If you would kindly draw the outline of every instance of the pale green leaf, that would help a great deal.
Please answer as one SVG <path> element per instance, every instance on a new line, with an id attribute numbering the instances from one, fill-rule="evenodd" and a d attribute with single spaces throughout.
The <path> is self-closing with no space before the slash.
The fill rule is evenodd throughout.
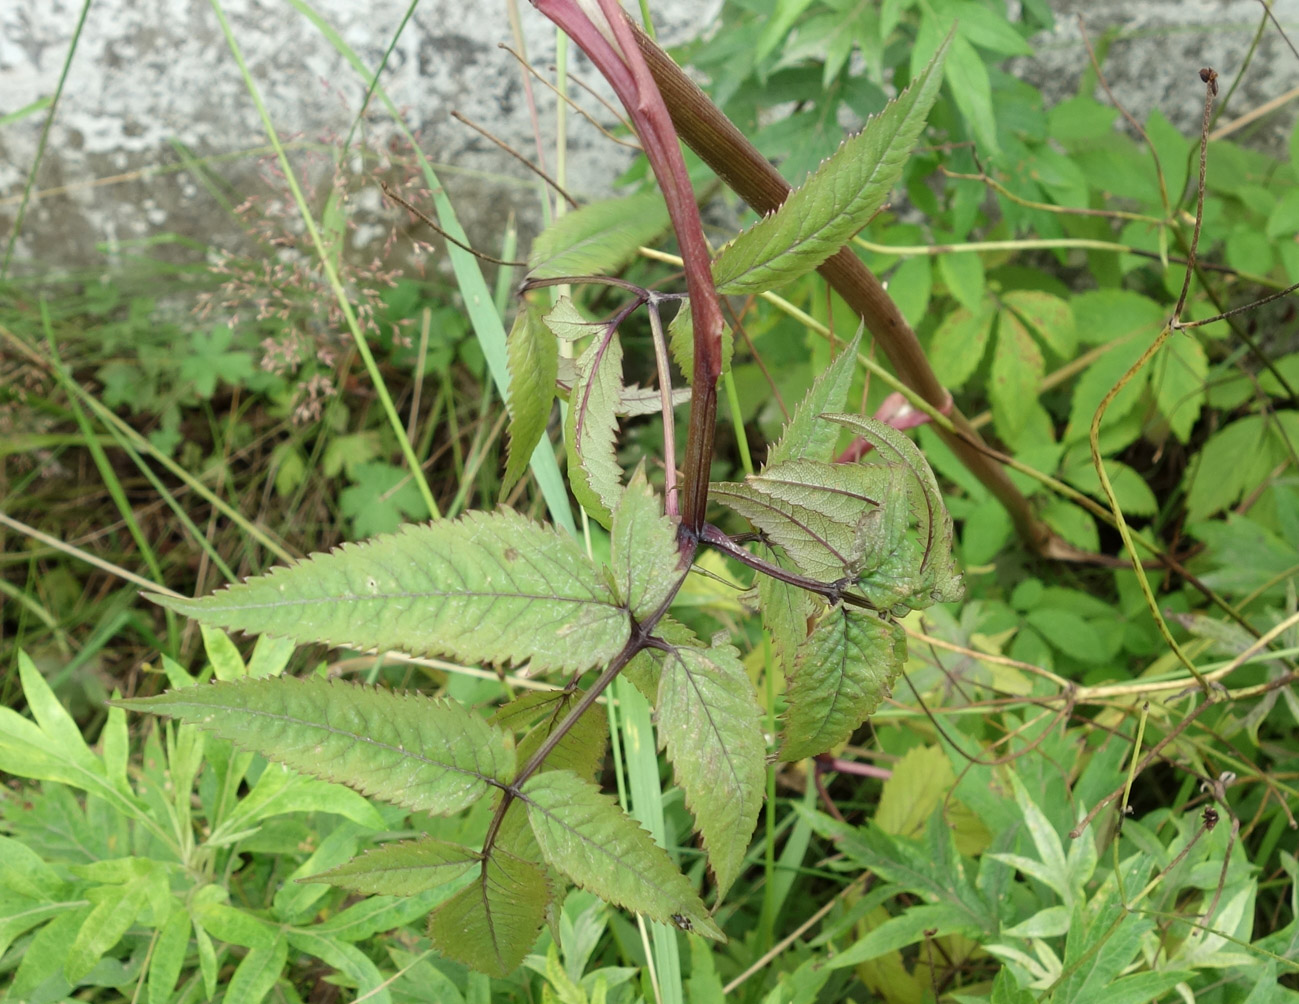
<path id="1" fill-rule="evenodd" d="M 436 910 L 430 918 L 429 937 L 435 949 L 448 958 L 463 963 L 491 976 L 503 978 L 519 966 L 540 932 L 551 893 L 544 872 L 536 865 L 498 849 L 484 864 L 481 878 L 472 882 Z"/>
<path id="2" fill-rule="evenodd" d="M 101 777 L 106 777 L 106 769 L 102 761 L 90 750 L 74 720 L 57 698 L 42 674 L 25 652 L 20 650 L 18 654 L 19 677 L 28 708 L 42 732 L 52 745 L 58 748 L 66 759 L 88 773 Z"/>
<path id="3" fill-rule="evenodd" d="M 939 256 L 937 261 L 939 273 L 950 294 L 969 312 L 980 312 L 986 285 L 984 266 L 979 255 L 970 253 L 950 253 Z"/>
<path id="4" fill-rule="evenodd" d="M 900 627 L 876 613 L 840 604 L 827 610 L 797 654 L 794 673 L 785 690 L 788 707 L 784 718 L 783 741 L 779 756 L 786 761 L 819 754 L 846 740 L 891 691 L 891 686 L 905 661 L 906 641 Z"/>
<path id="5" fill-rule="evenodd" d="M 689 299 L 680 300 L 676 313 L 668 326 L 668 347 L 673 360 L 689 382 L 693 379 L 694 363 L 694 333 L 692 316 Z M 730 369 L 734 348 L 734 337 L 729 327 L 724 326 L 721 335 L 722 354 L 721 373 L 725 373 Z"/>
<path id="6" fill-rule="evenodd" d="M 596 338 L 578 361 L 565 424 L 565 442 L 568 453 L 568 471 L 571 490 L 588 514 L 606 528 L 611 525 L 612 511 L 622 494 L 622 471 L 616 459 L 617 413 L 623 389 L 622 348 L 616 332 L 608 332 L 605 338 Z"/>
<path id="7" fill-rule="evenodd" d="M 162 927 L 150 958 L 147 980 L 147 1004 L 165 1004 L 172 999 L 172 992 L 180 975 L 188 949 L 191 927 L 189 915 L 183 907 L 176 906 Z"/>
<path id="8" fill-rule="evenodd" d="M 996 314 L 989 306 L 975 313 L 962 307 L 948 315 L 934 332 L 929 353 L 937 377 L 949 390 L 961 387 L 977 368 L 983 356 Z"/>
<path id="9" fill-rule="evenodd" d="M 510 413 L 508 458 L 501 488 L 502 496 L 509 492 L 526 471 L 533 451 L 544 434 L 554 400 L 558 361 L 558 348 L 555 338 L 542 319 L 540 305 L 525 300 L 516 317 L 507 341 L 507 360 L 510 376 L 508 408 Z"/>
<path id="10" fill-rule="evenodd" d="M 1194 335 L 1176 333 L 1164 343 L 1151 363 L 1152 373 L 1150 381 L 1160 413 L 1165 417 L 1174 436 L 1182 442 L 1186 443 L 1206 401 L 1206 384 L 1209 366 L 1204 349 Z"/>
<path id="11" fill-rule="evenodd" d="M 559 217 L 535 239 L 529 258 L 529 277 L 538 279 L 610 273 L 616 271 L 636 253 L 637 248 L 651 241 L 667 228 L 669 220 L 662 195 L 655 189 L 632 195 L 594 202 Z"/>
<path id="12" fill-rule="evenodd" d="M 1012 290 L 1001 295 L 1002 302 L 1014 312 L 1060 359 L 1067 360 L 1072 358 L 1077 344 L 1077 337 L 1074 316 L 1069 304 L 1060 298 L 1039 290 Z"/>
<path id="13" fill-rule="evenodd" d="M 972 133 L 980 152 L 990 157 L 996 157 L 1000 153 L 991 83 L 984 57 L 964 38 L 959 35 L 952 39 L 944 70 L 944 75 L 959 113 L 959 119 L 965 122 Z"/>
<path id="14" fill-rule="evenodd" d="M 712 266 L 718 291 L 725 294 L 756 293 L 780 286 L 812 271 L 847 242 L 878 211 L 897 182 L 940 88 L 946 43 L 906 89 L 878 115 L 870 119 L 860 134 L 849 140 L 776 210 L 722 249 Z"/>
<path id="15" fill-rule="evenodd" d="M 53 868 L 34 850 L 18 840 L 0 834 L 0 889 L 10 891 L 39 902 L 52 900 L 58 896 L 64 883 Z"/>
<path id="16" fill-rule="evenodd" d="M 654 613 L 674 591 L 685 575 L 677 545 L 677 525 L 663 513 L 662 502 L 647 481 L 641 467 L 633 476 L 614 513 L 611 540 L 611 569 L 615 589 L 620 600 L 639 622 Z"/>
<path id="17" fill-rule="evenodd" d="M 187 688 L 154 697 L 119 702 L 126 708 L 176 717 L 315 777 L 338 782 L 407 808 L 445 814 L 459 811 L 483 796 L 493 782 L 509 781 L 516 765 L 511 739 L 456 702 L 410 694 L 397 694 L 361 685 L 337 684 L 315 677 L 304 679 L 282 677 Z"/>
<path id="18" fill-rule="evenodd" d="M 65 977 L 74 985 L 95 966 L 104 953 L 114 946 L 130 928 L 147 903 L 146 881 L 140 879 L 125 885 L 117 886 L 101 886 L 89 895 L 95 906 L 86 917 L 69 948 L 64 967 Z"/>
<path id="19" fill-rule="evenodd" d="M 1005 311 L 999 315 L 997 336 L 990 376 L 987 388 L 998 433 L 1007 443 L 1016 444 L 1025 430 L 1033 407 L 1037 401 L 1038 389 L 1045 371 L 1045 363 L 1040 349 L 1019 318 L 1011 312 Z"/>
<path id="20" fill-rule="evenodd" d="M 776 664 L 784 676 L 791 675 L 795 654 L 807 636 L 809 619 L 816 610 L 814 594 L 768 575 L 763 575 L 758 578 L 758 594 L 763 626 L 770 632 Z M 775 558 L 776 563 L 784 567 L 792 567 L 786 558 Z"/>
<path id="21" fill-rule="evenodd" d="M 957 932 L 973 933 L 977 928 L 960 908 L 946 903 L 914 905 L 903 914 L 889 919 L 828 961 L 828 967 L 835 969 L 854 966 L 923 940 L 938 938 Z"/>
<path id="22" fill-rule="evenodd" d="M 764 796 L 766 745 L 761 726 L 762 712 L 738 652 L 728 644 L 708 648 L 676 647 L 663 659 L 657 705 L 659 742 L 666 750 L 689 809 L 694 816 L 717 881 L 719 900 L 723 898 L 741 869 Z"/>
<path id="23" fill-rule="evenodd" d="M 719 940 L 726 940 L 689 883 L 644 830 L 592 784 L 567 771 L 547 771 L 534 776 L 524 784 L 520 797 L 526 802 L 533 831 L 548 862 L 576 883 L 610 902 L 654 919 Z"/>
<path id="24" fill-rule="evenodd" d="M 840 433 L 834 426 L 820 419 L 822 413 L 842 409 L 855 370 L 861 335 L 860 328 L 853 339 L 817 378 L 792 413 L 783 430 L 779 441 L 770 448 L 766 460 L 766 467 L 788 460 L 803 459 L 831 461 L 834 447 Z"/>
<path id="25" fill-rule="evenodd" d="M 250 949 L 238 965 L 225 990 L 225 1000 L 238 1001 L 242 1004 L 259 1004 L 275 986 L 286 966 L 288 954 L 288 944 L 283 934 L 270 946 Z"/>
<path id="26" fill-rule="evenodd" d="M 397 649 L 417 655 L 443 654 L 468 661 L 521 662 L 531 658 L 533 667 L 577 671 L 608 660 L 620 649 L 630 633 L 627 615 L 575 540 L 504 509 L 496 513 L 470 512 L 459 520 L 414 526 L 287 566 L 197 600 L 160 598 L 160 603 L 203 622 L 254 633 L 266 632 L 299 640 L 369 650 Z"/>
<path id="27" fill-rule="evenodd" d="M 915 746 L 893 764 L 891 776 L 884 782 L 874 814 L 873 823 L 884 832 L 905 837 L 918 837 L 922 835 L 930 815 L 938 809 L 955 783 L 955 775 L 945 752 L 936 746 Z"/>
<path id="28" fill-rule="evenodd" d="M 310 882 L 324 882 L 364 894 L 410 896 L 453 881 L 481 859 L 481 855 L 467 847 L 434 839 L 425 838 L 384 844 L 366 852 L 337 867 L 310 876 Z"/>
<path id="29" fill-rule="evenodd" d="M 544 323 L 557 338 L 566 341 L 573 341 L 603 333 L 607 328 L 603 322 L 591 320 L 581 313 L 569 296 L 560 296 L 550 312 L 544 315 Z"/>
<path id="30" fill-rule="evenodd" d="M 1267 450 L 1261 448 L 1268 438 L 1266 420 L 1260 415 L 1249 415 L 1227 425 L 1212 435 L 1201 449 L 1198 459 L 1187 475 L 1187 521 L 1193 522 L 1206 518 L 1236 503 L 1251 488 L 1262 483 L 1270 471 L 1273 462 Z"/>

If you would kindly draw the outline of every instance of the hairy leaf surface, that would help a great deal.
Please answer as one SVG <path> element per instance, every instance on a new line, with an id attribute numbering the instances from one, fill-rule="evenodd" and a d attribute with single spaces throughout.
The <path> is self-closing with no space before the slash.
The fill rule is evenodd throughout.
<path id="1" fill-rule="evenodd" d="M 677 534 L 676 524 L 664 514 L 662 502 L 647 481 L 642 469 L 637 470 L 623 494 L 613 518 L 611 549 L 611 564 L 615 589 L 620 599 L 630 610 L 632 616 L 640 620 L 656 611 L 670 595 L 684 574 L 676 544 Z"/>
<path id="2" fill-rule="evenodd" d="M 766 461 L 766 468 L 786 460 L 800 459 L 830 461 L 839 432 L 835 426 L 820 419 L 823 413 L 843 408 L 856 365 L 861 333 L 860 329 L 853 339 L 817 378 L 794 410 L 784 428 L 780 439 L 769 451 Z"/>
<path id="3" fill-rule="evenodd" d="M 526 803 L 533 831 L 547 861 L 579 885 L 609 901 L 655 920 L 719 940 L 726 940 L 689 883 L 653 839 L 610 798 L 569 771 L 548 771 L 535 776 L 524 783 L 521 796 Z"/>
<path id="4" fill-rule="evenodd" d="M 551 892 L 545 874 L 539 866 L 497 849 L 484 864 L 480 876 L 437 909 L 430 917 L 429 937 L 435 948 L 443 955 L 492 976 L 503 978 L 517 968 L 535 941 L 543 923 Z"/>
<path id="5" fill-rule="evenodd" d="M 332 869 L 311 875 L 307 882 L 325 882 L 363 894 L 408 896 L 417 894 L 450 882 L 462 875 L 482 859 L 479 853 L 467 847 L 439 840 L 425 838 L 384 844 L 368 851 Z"/>
<path id="6" fill-rule="evenodd" d="M 516 766 L 512 740 L 458 703 L 311 678 L 256 678 L 173 691 L 162 695 L 115 702 L 129 709 L 170 716 L 202 728 L 309 775 L 341 783 L 409 809 L 449 815 L 470 805 L 487 792 L 490 781 L 509 782 Z"/>
<path id="7" fill-rule="evenodd" d="M 574 495 L 585 510 L 603 526 L 609 528 L 612 521 L 612 512 L 622 493 L 622 472 L 616 458 L 617 413 L 623 390 L 622 363 L 623 353 L 616 332 L 594 340 L 578 361 L 565 427 L 569 481 Z"/>
<path id="8" fill-rule="evenodd" d="M 458 520 L 414 526 L 287 566 L 197 600 L 160 598 L 159 603 L 208 624 L 366 650 L 401 650 L 416 655 L 442 654 L 469 661 L 518 662 L 531 659 L 533 668 L 578 671 L 608 660 L 623 646 L 631 628 L 625 611 L 577 543 L 510 510 L 471 513 Z"/>
<path id="9" fill-rule="evenodd" d="M 663 197 L 656 189 L 631 195 L 590 203 L 559 218 L 536 238 L 529 256 L 529 278 L 553 278 L 613 273 L 629 260 L 640 246 L 649 242 L 666 229 L 669 221 Z"/>
<path id="10" fill-rule="evenodd" d="M 723 898 L 741 868 L 765 793 L 765 742 L 761 726 L 762 714 L 752 684 L 735 648 L 724 645 L 707 648 L 677 647 L 663 659 L 657 704 L 659 741 L 665 747 L 689 809 L 694 816 L 717 881 L 719 899 Z"/>
<path id="11" fill-rule="evenodd" d="M 555 384 L 558 366 L 558 348 L 555 338 L 542 319 L 540 306 L 526 301 L 519 311 L 509 335 L 507 346 L 507 363 L 510 375 L 508 407 L 510 415 L 508 458 L 501 489 L 502 497 L 510 491 L 526 470 L 533 451 L 544 434 L 555 396 Z"/>
<path id="12" fill-rule="evenodd" d="M 842 247 L 879 209 L 898 180 L 942 83 L 942 67 L 947 47 L 945 42 L 901 95 L 868 121 L 862 132 L 850 139 L 777 209 L 721 250 L 712 267 L 718 291 L 724 294 L 749 294 L 775 288 L 810 272 Z"/>
<path id="13" fill-rule="evenodd" d="M 826 611 L 798 652 L 794 673 L 787 686 L 788 709 L 784 720 L 784 739 L 780 753 L 781 760 L 794 760 L 821 753 L 844 741 L 886 697 L 906 658 L 906 637 L 899 626 L 873 612 L 839 604 Z"/>

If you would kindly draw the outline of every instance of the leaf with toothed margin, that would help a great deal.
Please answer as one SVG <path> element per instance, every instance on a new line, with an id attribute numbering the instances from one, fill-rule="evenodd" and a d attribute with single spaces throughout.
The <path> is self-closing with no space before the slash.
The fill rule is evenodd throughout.
<path id="1" fill-rule="evenodd" d="M 637 469 L 623 495 L 614 514 L 611 538 L 611 568 L 614 588 L 621 601 L 629 608 L 633 617 L 639 621 L 654 613 L 672 593 L 685 574 L 677 546 L 677 524 L 664 514 L 662 502 L 647 481 L 642 467 Z"/>
<path id="2" fill-rule="evenodd" d="M 569 771 L 547 771 L 525 781 L 519 797 L 526 803 L 529 821 L 546 860 L 578 885 L 613 903 L 658 921 L 720 941 L 726 940 L 690 884 L 654 840 L 607 795 Z"/>
<path id="3" fill-rule="evenodd" d="M 456 702 L 313 678 L 252 678 L 173 691 L 154 697 L 114 701 L 115 706 L 172 717 L 214 733 L 242 747 L 317 778 L 346 784 L 358 791 L 416 811 L 451 814 L 473 804 L 497 783 L 509 783 L 516 765 L 512 739 Z"/>
<path id="4" fill-rule="evenodd" d="M 675 647 L 663 658 L 657 702 L 659 740 L 673 766 L 674 776 L 684 792 L 687 809 L 693 814 L 717 882 L 719 901 L 723 898 L 741 869 L 765 794 L 765 741 L 762 729 L 762 714 L 752 683 L 734 647 L 715 644 L 709 648 Z"/>
<path id="5" fill-rule="evenodd" d="M 507 364 L 510 375 L 508 408 L 510 413 L 508 460 L 502 480 L 501 497 L 505 496 L 519 480 L 527 468 L 534 450 L 544 434 L 554 401 L 558 361 L 558 348 L 554 336 L 542 321 L 540 306 L 526 301 L 520 309 L 510 332 L 507 344 Z"/>
<path id="6" fill-rule="evenodd" d="M 770 632 L 776 665 L 787 679 L 792 672 L 795 655 L 808 633 L 808 622 L 823 601 L 807 590 L 767 575 L 758 577 L 757 588 L 763 626 Z M 787 570 L 797 571 L 787 557 L 772 550 L 766 555 L 767 559 Z"/>
<path id="7" fill-rule="evenodd" d="M 495 977 L 503 978 L 519 966 L 539 935 L 551 897 L 551 890 L 544 871 L 537 865 L 496 848 L 483 864 L 482 875 L 440 906 L 430 917 L 428 933 L 434 948 L 444 956 Z"/>
<path id="8" fill-rule="evenodd" d="M 840 604 L 827 610 L 799 650 L 786 692 L 788 707 L 784 717 L 783 741 L 779 756 L 783 760 L 794 760 L 819 754 L 847 740 L 855 730 L 891 692 L 891 687 L 906 659 L 906 638 L 899 626 L 876 613 Z"/>
<path id="9" fill-rule="evenodd" d="M 559 217 L 535 239 L 529 258 L 529 278 L 557 278 L 615 272 L 632 257 L 640 246 L 651 241 L 668 228 L 669 220 L 663 196 L 656 190 L 591 203 Z"/>
<path id="10" fill-rule="evenodd" d="M 498 663 L 530 660 L 535 669 L 579 671 L 607 661 L 620 650 L 630 634 L 630 618 L 576 541 L 506 509 L 494 513 L 472 512 L 457 520 L 409 527 L 287 566 L 199 599 L 156 598 L 160 604 L 210 625 L 370 651 L 399 650 L 415 655 L 444 655 L 464 660 Z"/>
<path id="11" fill-rule="evenodd" d="M 481 854 L 468 847 L 429 838 L 388 843 L 367 851 L 334 868 L 314 874 L 298 881 L 324 882 L 362 894 L 411 896 L 448 883 L 458 878 L 481 860 Z"/>
<path id="12" fill-rule="evenodd" d="M 544 323 L 557 338 L 566 341 L 575 341 L 589 336 L 603 334 L 606 325 L 600 321 L 591 320 L 581 313 L 570 297 L 561 295 L 549 312 L 544 315 Z"/>
<path id="13" fill-rule="evenodd" d="M 565 426 L 569 481 L 574 495 L 589 515 L 607 529 L 611 525 L 613 509 L 622 494 L 622 471 L 616 459 L 617 412 L 623 389 L 621 344 L 616 332 L 610 332 L 607 338 L 596 338 L 578 361 Z"/>
<path id="14" fill-rule="evenodd" d="M 782 205 L 722 249 L 713 263 L 713 277 L 720 294 L 751 294 L 776 288 L 812 271 L 842 247 L 881 208 L 899 178 L 943 81 L 942 68 L 948 45 L 946 41 L 906 89 L 880 113 L 869 120 L 861 133 L 845 142 L 834 155 L 824 162 L 804 185 L 790 194 Z"/>
<path id="15" fill-rule="evenodd" d="M 813 383 L 784 426 L 780 439 L 768 452 L 766 467 L 788 460 L 799 459 L 831 461 L 839 429 L 819 418 L 824 412 L 842 409 L 855 370 L 862 332 L 860 327 L 853 339 Z"/>

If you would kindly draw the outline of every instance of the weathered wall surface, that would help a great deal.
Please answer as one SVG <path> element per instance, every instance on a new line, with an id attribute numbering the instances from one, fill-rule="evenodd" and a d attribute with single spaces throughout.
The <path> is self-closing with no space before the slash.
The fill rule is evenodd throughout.
<path id="1" fill-rule="evenodd" d="M 110 265 L 130 244 L 168 231 L 214 247 L 239 246 L 241 231 L 219 201 L 183 163 L 177 144 L 210 161 L 230 203 L 261 190 L 265 162 L 249 152 L 264 147 L 263 129 L 209 4 L 203 0 L 95 0 L 84 26 L 17 251 L 27 270 Z M 443 173 L 475 241 L 492 250 L 499 240 L 502 208 L 536 209 L 523 168 L 449 116 L 455 108 L 529 154 L 536 149 L 518 65 L 498 44 L 511 39 L 504 0 L 475 4 L 459 0 L 423 0 L 394 50 L 383 82 L 433 159 L 460 169 Z M 1053 99 L 1071 93 L 1086 62 L 1075 15 L 1084 14 L 1092 37 L 1113 26 L 1124 34 L 1111 48 L 1105 69 L 1113 88 L 1140 118 L 1155 106 L 1188 131 L 1198 124 L 1202 95 L 1194 70 L 1211 64 L 1229 81 L 1244 61 L 1263 9 L 1257 0 L 1054 0 L 1058 29 L 1040 41 L 1040 56 L 1014 65 Z M 326 159 L 329 142 L 347 133 L 364 97 L 363 83 L 316 27 L 283 0 L 229 0 L 224 8 L 272 117 L 282 134 L 319 147 Z M 0 0 L 0 115 L 52 95 L 82 6 L 77 0 Z M 318 0 L 314 7 L 369 66 L 377 65 L 406 8 L 405 0 Z M 600 194 L 627 162 L 627 154 L 577 116 L 570 116 L 567 170 L 571 189 L 583 195 Z M 27 172 L 34 161 L 43 113 L 0 127 L 0 234 L 8 235 Z M 1288 90 L 1299 78 L 1299 61 L 1270 28 L 1232 105 L 1238 114 Z M 656 20 L 668 42 L 684 39 L 710 23 L 721 0 L 653 0 Z M 554 30 L 521 0 L 524 41 L 532 61 L 545 72 L 554 61 Z M 1269 117 L 1260 131 L 1272 143 L 1288 132 L 1294 116 L 1289 106 Z M 538 86 L 542 128 L 553 151 L 554 100 Z M 392 132 L 381 109 L 366 120 L 369 138 L 382 145 Z M 1299 0 L 1276 0 L 1272 8 L 1283 25 L 1299 25 Z M 595 76 L 574 51 L 573 70 L 589 79 Z"/>

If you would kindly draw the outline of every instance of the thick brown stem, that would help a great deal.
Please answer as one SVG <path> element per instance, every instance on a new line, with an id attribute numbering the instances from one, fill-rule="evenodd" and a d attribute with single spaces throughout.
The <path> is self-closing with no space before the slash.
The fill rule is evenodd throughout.
<path id="1" fill-rule="evenodd" d="M 635 28 L 636 39 L 669 110 L 678 134 L 754 211 L 764 214 L 779 208 L 791 190 L 782 176 L 652 39 Z M 818 271 L 861 318 L 891 362 L 899 378 L 935 408 L 947 409 L 950 397 L 934 373 L 915 334 L 877 278 L 866 267 L 847 246 L 825 261 Z M 1012 484 L 1004 468 L 983 451 L 980 437 L 959 410 L 953 409 L 950 416 L 957 434 L 937 430 L 960 460 L 1007 509 L 1022 539 L 1039 552 L 1050 553 L 1054 535 L 1034 513 L 1026 497 Z"/>

